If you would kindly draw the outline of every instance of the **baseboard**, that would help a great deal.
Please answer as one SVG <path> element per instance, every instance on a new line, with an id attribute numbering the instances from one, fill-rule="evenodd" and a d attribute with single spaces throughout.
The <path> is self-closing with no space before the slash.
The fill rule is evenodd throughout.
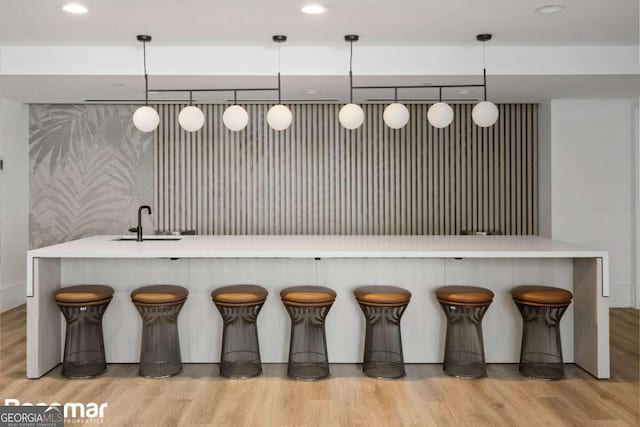
<path id="1" fill-rule="evenodd" d="M 0 313 L 25 303 L 26 299 L 25 282 L 18 282 L 1 289 L 0 290 Z"/>
<path id="2" fill-rule="evenodd" d="M 613 284 L 610 286 L 610 290 L 609 307 L 634 307 L 633 294 L 633 286 L 630 284 Z"/>

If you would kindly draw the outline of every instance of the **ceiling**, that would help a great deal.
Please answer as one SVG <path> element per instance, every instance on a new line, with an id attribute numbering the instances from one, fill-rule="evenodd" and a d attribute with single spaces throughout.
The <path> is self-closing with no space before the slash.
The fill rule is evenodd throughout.
<path id="1" fill-rule="evenodd" d="M 149 0 L 73 0 L 87 6 L 90 12 L 85 15 L 71 15 L 60 10 L 66 0 L 0 0 L 0 46 L 101 45 L 135 45 L 135 33 L 152 33 L 156 45 L 268 45 L 272 34 L 287 34 L 291 44 L 310 45 L 329 45 L 342 43 L 342 34 L 360 33 L 362 45 L 462 45 L 475 43 L 473 35 L 483 32 L 493 32 L 496 45 L 638 45 L 638 0 L 561 0 L 568 8 L 559 14 L 544 15 L 533 12 L 536 7 L 549 1 L 540 0 L 312 0 L 328 7 L 327 13 L 320 15 L 304 15 L 299 8 L 308 2 L 304 0 L 187 0 L 171 1 Z"/>
<path id="2" fill-rule="evenodd" d="M 345 46 L 342 36 L 347 33 L 361 34 L 360 46 L 446 46 L 451 55 L 440 59 L 452 63 L 459 46 L 477 46 L 474 35 L 485 31 L 495 34 L 491 44 L 522 53 L 521 46 L 545 46 L 554 51 L 540 59 L 554 64 L 554 55 L 563 54 L 568 46 L 605 47 L 638 45 L 638 0 L 559 0 L 567 6 L 566 11 L 551 15 L 536 14 L 533 9 L 552 0 L 228 0 L 0 0 L 0 46 L 21 46 L 31 55 L 30 45 L 47 50 L 73 50 L 73 46 L 107 47 L 116 46 L 133 47 L 138 56 L 140 44 L 134 39 L 137 33 L 153 34 L 153 46 L 192 46 L 273 47 L 271 35 L 280 33 L 289 35 L 288 44 L 302 46 Z M 497 102 L 541 102 L 553 98 L 615 98 L 640 96 L 640 78 L 632 75 L 602 74 L 597 68 L 582 75 L 534 72 L 535 67 L 518 63 L 525 73 L 488 75 L 489 98 Z M 76 69 L 57 75 L 47 75 L 46 65 L 59 59 L 53 52 L 51 58 L 32 71 L 0 77 L 1 95 L 31 103 L 76 103 L 91 99 L 134 99 L 143 97 L 142 77 L 128 72 L 107 72 L 97 75 L 71 75 Z M 204 75 L 208 69 L 195 67 L 190 75 L 151 75 L 151 88 L 238 87 L 273 87 L 276 78 L 256 68 L 250 76 Z M 348 95 L 348 81 L 345 76 L 327 75 L 283 76 L 283 100 L 345 102 Z M 412 75 L 355 75 L 355 85 L 416 85 L 469 83 L 476 81 L 474 76 Z M 391 98 L 391 91 L 355 91 L 356 102 L 382 102 Z M 411 101 L 436 99 L 437 91 L 424 89 L 399 92 L 399 98 Z M 448 100 L 474 102 L 482 97 L 480 90 L 464 95 L 453 89 L 443 95 Z M 84 4 L 90 11 L 85 15 L 70 15 L 60 8 L 68 1 Z M 198 102 L 225 102 L 232 96 L 226 93 L 197 93 Z M 301 6 L 310 3 L 322 4 L 329 9 L 322 15 L 306 15 L 300 12 Z M 274 92 L 239 94 L 242 100 L 273 100 Z M 167 99 L 168 95 L 152 94 L 152 99 Z M 224 63 L 225 58 L 217 57 L 212 63 Z M 408 65 L 416 62 L 409 54 Z"/>
<path id="3" fill-rule="evenodd" d="M 489 98 L 496 102 L 543 102 L 552 98 L 628 98 L 640 96 L 640 79 L 634 75 L 597 75 L 591 76 L 577 75 L 504 75 L 500 76 L 490 75 L 488 79 Z M 2 95 L 28 103 L 81 103 L 88 99 L 114 100 L 144 99 L 144 84 L 141 76 L 103 76 L 3 76 L 0 80 Z M 346 102 L 348 95 L 348 78 L 344 76 L 282 76 L 283 96 L 284 101 L 305 102 L 319 101 L 332 102 Z M 276 83 L 275 76 L 151 76 L 149 89 L 168 88 L 274 87 Z M 425 89 L 399 91 L 399 99 L 419 101 L 437 97 L 437 89 L 429 89 L 429 84 L 455 84 L 481 82 L 481 76 L 475 79 L 468 76 L 354 76 L 354 85 L 425 85 Z M 382 102 L 392 99 L 393 93 L 389 90 L 357 90 L 354 96 L 356 102 Z M 474 102 L 482 97 L 481 87 L 468 94 L 460 94 L 458 89 L 450 89 L 442 94 L 447 100 Z M 195 93 L 195 101 L 205 103 L 223 103 L 231 100 L 232 93 Z M 254 101 L 258 99 L 272 102 L 276 96 L 274 92 L 247 92 L 238 94 L 239 100 Z M 160 94 L 151 93 L 151 101 L 167 99 L 187 100 L 187 94 Z M 317 93 L 306 93 L 311 90 Z"/>

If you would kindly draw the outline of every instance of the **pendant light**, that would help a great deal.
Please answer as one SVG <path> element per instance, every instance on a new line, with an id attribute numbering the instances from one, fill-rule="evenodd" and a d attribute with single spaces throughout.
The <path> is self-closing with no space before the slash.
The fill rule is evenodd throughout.
<path id="1" fill-rule="evenodd" d="M 344 40 L 350 43 L 350 59 L 349 68 L 350 90 L 350 101 L 339 110 L 339 120 L 343 127 L 351 130 L 356 129 L 361 126 L 364 121 L 364 112 L 360 106 L 353 103 L 353 76 L 352 72 L 353 52 L 353 42 L 359 41 L 359 36 L 354 34 L 344 35 Z"/>
<path id="2" fill-rule="evenodd" d="M 494 103 L 487 101 L 486 78 L 486 42 L 492 39 L 492 34 L 480 34 L 476 36 L 477 40 L 483 42 L 483 65 L 484 97 L 483 101 L 475 105 L 472 111 L 472 119 L 479 127 L 490 127 L 497 122 L 499 115 L 499 111 L 497 107 Z"/>
<path id="3" fill-rule="evenodd" d="M 193 106 L 193 97 L 192 92 L 189 92 L 189 105 L 182 109 L 179 114 L 178 119 L 180 126 L 184 129 L 189 132 L 193 132 L 197 131 L 203 127 L 205 119 L 204 114 L 200 108 Z"/>
<path id="4" fill-rule="evenodd" d="M 239 131 L 243 129 L 247 126 L 249 119 L 248 113 L 244 107 L 237 105 L 237 92 L 238 91 L 234 90 L 234 104 L 226 109 L 223 114 L 223 123 L 229 130 L 234 131 Z"/>
<path id="5" fill-rule="evenodd" d="M 408 123 L 410 114 L 408 108 L 404 104 L 398 103 L 397 88 L 395 88 L 395 99 L 394 103 L 388 105 L 384 110 L 383 115 L 383 119 L 387 126 L 394 129 L 399 129 L 403 127 Z"/>
<path id="6" fill-rule="evenodd" d="M 151 36 L 147 35 L 137 35 L 137 40 L 143 44 L 143 60 L 144 68 L 145 90 L 145 105 L 138 108 L 133 115 L 133 122 L 136 128 L 142 132 L 150 132 L 156 129 L 159 123 L 159 116 L 156 110 L 148 105 L 148 77 L 146 65 L 146 43 L 151 41 Z"/>
<path id="7" fill-rule="evenodd" d="M 452 107 L 448 104 L 442 101 L 442 86 L 439 89 L 439 102 L 435 103 L 428 109 L 427 116 L 429 123 L 433 126 L 437 128 L 443 128 L 449 126 L 453 120 L 454 114 Z"/>
<path id="8" fill-rule="evenodd" d="M 271 128 L 277 131 L 281 131 L 286 129 L 292 124 L 292 113 L 290 109 L 281 103 L 281 76 L 280 72 L 281 60 L 281 43 L 285 42 L 288 38 L 284 35 L 274 35 L 272 38 L 274 42 L 278 43 L 278 104 L 271 107 L 267 114 L 267 122 Z"/>

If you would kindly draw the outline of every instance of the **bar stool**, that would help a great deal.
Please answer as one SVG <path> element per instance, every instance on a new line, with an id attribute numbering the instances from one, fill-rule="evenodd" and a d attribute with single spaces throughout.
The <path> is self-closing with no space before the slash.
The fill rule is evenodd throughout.
<path id="1" fill-rule="evenodd" d="M 291 331 L 289 356 L 287 376 L 297 379 L 315 380 L 327 377 L 330 373 L 327 352 L 325 329 L 325 319 L 336 297 L 335 291 L 326 287 L 314 286 L 299 286 L 283 289 L 280 294 L 283 303 L 291 319 Z"/>
<path id="2" fill-rule="evenodd" d="M 411 298 L 411 293 L 405 289 L 393 286 L 365 286 L 355 289 L 354 295 L 364 314 L 366 321 L 365 344 L 363 360 L 363 373 L 369 377 L 390 379 L 406 376 L 404 364 L 400 325 L 400 320 Z"/>
<path id="3" fill-rule="evenodd" d="M 494 294 L 491 290 L 485 288 L 468 286 L 446 286 L 436 289 L 436 296 L 447 318 L 446 341 L 445 345 L 443 370 L 447 375 L 469 379 L 480 378 L 487 375 L 482 330 L 482 319 L 492 301 Z"/>
<path id="4" fill-rule="evenodd" d="M 233 285 L 219 288 L 212 292 L 211 296 L 224 321 L 220 369 L 220 375 L 229 378 L 248 378 L 261 374 L 262 370 L 256 322 L 259 313 L 269 293 L 265 288 L 254 285 Z"/>
<path id="5" fill-rule="evenodd" d="M 55 300 L 66 321 L 65 343 L 62 370 L 62 375 L 69 378 L 87 378 L 97 376 L 105 372 L 107 368 L 104 345 L 102 318 L 113 296 L 114 289 L 108 286 L 100 285 L 78 285 L 58 289 L 54 295 Z"/>
<path id="6" fill-rule="evenodd" d="M 573 296 L 569 290 L 545 286 L 521 286 L 512 289 L 511 295 L 522 316 L 523 326 L 520 362 L 518 370 L 522 375 L 534 378 L 543 379 L 562 379 L 564 375 L 564 369 L 560 331 L 560 320 L 567 308 L 570 304 Z"/>
<path id="7" fill-rule="evenodd" d="M 163 378 L 178 374 L 183 370 L 182 366 L 177 321 L 177 317 L 188 295 L 187 289 L 179 286 L 169 285 L 155 285 L 138 288 L 131 293 L 131 298 L 142 318 L 143 323 L 139 370 L 141 376 L 151 378 Z"/>

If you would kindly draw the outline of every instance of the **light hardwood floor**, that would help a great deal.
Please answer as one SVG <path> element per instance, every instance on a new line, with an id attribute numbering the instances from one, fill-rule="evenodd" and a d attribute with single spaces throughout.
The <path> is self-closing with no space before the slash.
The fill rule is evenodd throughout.
<path id="1" fill-rule="evenodd" d="M 607 426 L 640 425 L 639 370 L 639 311 L 631 309 L 611 309 L 611 346 L 612 380 L 597 380 L 573 365 L 567 365 L 566 380 L 554 382 L 529 380 L 518 375 L 514 365 L 489 365 L 489 378 L 471 381 L 445 377 L 440 370 L 440 365 L 407 365 L 407 378 L 392 381 L 374 380 L 362 376 L 357 365 L 332 365 L 332 378 L 317 382 L 300 382 L 285 379 L 285 365 L 265 365 L 264 376 L 248 380 L 228 380 L 217 377 L 217 365 L 187 365 L 183 374 L 170 379 L 152 380 L 136 377 L 136 365 L 111 365 L 107 375 L 92 380 L 68 380 L 60 377 L 60 366 L 41 379 L 31 380 L 25 378 L 25 309 L 24 305 L 0 315 L 0 399 L 11 398 L 32 402 L 107 402 L 104 425 L 115 426 L 130 425 L 303 426 L 428 426 L 432 425 L 473 426 L 485 425 L 526 426 Z"/>

